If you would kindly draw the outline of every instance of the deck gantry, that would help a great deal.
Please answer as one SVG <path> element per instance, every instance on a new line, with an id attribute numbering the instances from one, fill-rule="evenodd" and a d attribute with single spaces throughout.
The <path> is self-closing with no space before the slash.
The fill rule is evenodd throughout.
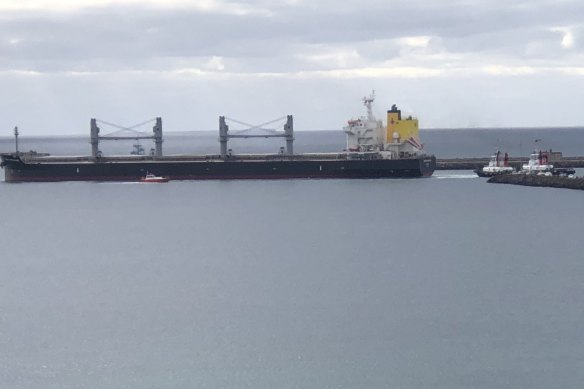
<path id="1" fill-rule="evenodd" d="M 90 141 L 92 149 L 92 156 L 94 159 L 101 158 L 102 155 L 99 149 L 99 142 L 103 140 L 118 140 L 131 139 L 135 140 L 146 139 L 153 139 L 155 144 L 155 148 L 153 152 L 153 157 L 163 157 L 162 148 L 163 139 L 162 130 L 162 121 L 161 117 L 157 117 L 130 127 L 124 127 L 93 118 L 90 121 Z M 103 136 L 99 135 L 100 129 L 97 124 L 98 121 L 105 124 L 116 127 L 122 131 L 134 133 L 129 135 L 122 135 L 119 131 Z M 155 121 L 155 125 L 153 127 L 153 135 L 147 135 L 142 132 L 135 131 L 134 128 L 153 121 Z"/>
<path id="2" fill-rule="evenodd" d="M 293 121 L 293 115 L 287 115 L 286 117 L 280 118 L 264 123 L 257 125 L 252 125 L 233 119 L 227 118 L 224 116 L 219 116 L 219 137 L 221 158 L 226 159 L 228 156 L 228 140 L 231 138 L 241 138 L 245 139 L 250 138 L 285 138 L 286 142 L 286 154 L 290 156 L 294 155 L 293 144 L 294 140 Z M 245 125 L 250 127 L 233 134 L 229 134 L 229 127 L 226 123 L 226 120 Z M 286 119 L 283 129 L 283 133 L 275 130 L 261 128 L 264 126 L 282 120 Z M 245 132 L 260 129 L 268 132 L 265 134 L 249 134 Z"/>

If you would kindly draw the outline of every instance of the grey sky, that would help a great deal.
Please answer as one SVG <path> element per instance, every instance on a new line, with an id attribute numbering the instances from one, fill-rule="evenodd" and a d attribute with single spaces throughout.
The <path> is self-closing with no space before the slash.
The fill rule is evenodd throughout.
<path id="1" fill-rule="evenodd" d="M 219 114 L 257 123 L 293 113 L 297 130 L 340 129 L 349 117 L 361 114 L 360 98 L 375 88 L 378 96 L 376 110 L 380 116 L 393 102 L 416 114 L 424 127 L 584 125 L 584 65 L 584 1 L 558 0 L 504 1 L 498 0 L 318 1 L 298 0 L 194 1 L 0 0 L 0 135 L 9 135 L 15 124 L 28 134 L 87 133 L 89 119 L 93 117 L 128 125 L 156 116 L 163 116 L 165 130 L 215 130 Z"/>

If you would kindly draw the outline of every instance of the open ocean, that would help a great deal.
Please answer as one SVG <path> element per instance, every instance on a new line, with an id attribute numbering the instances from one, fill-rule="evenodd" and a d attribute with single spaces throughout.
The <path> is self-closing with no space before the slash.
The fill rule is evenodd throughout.
<path id="1" fill-rule="evenodd" d="M 131 183 L 0 183 L 0 388 L 47 389 L 92 388 L 271 388 L 477 388 L 581 388 L 584 382 L 584 193 L 572 190 L 487 184 L 470 171 L 438 171 L 428 179 L 223 181 L 173 181 L 163 185 Z M 538 138 L 542 148 L 563 152 L 567 156 L 584 155 L 584 129 L 430 130 L 421 133 L 427 150 L 441 157 L 487 157 L 498 146 L 512 156 L 527 156 Z M 21 138 L 21 150 L 86 155 L 91 147 L 82 137 Z M 218 152 L 217 134 L 169 134 L 164 144 L 165 153 Z M 296 151 L 338 151 L 345 145 L 342 132 L 297 133 Z M 233 151 L 276 151 L 283 141 L 232 142 Z M 104 154 L 130 153 L 132 141 L 104 144 Z M 1 138 L 0 152 L 12 151 L 12 139 Z"/>

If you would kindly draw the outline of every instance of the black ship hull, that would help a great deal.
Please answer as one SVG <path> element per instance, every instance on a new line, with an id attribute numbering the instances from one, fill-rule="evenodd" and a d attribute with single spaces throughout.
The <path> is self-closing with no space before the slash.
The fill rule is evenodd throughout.
<path id="1" fill-rule="evenodd" d="M 410 178 L 431 176 L 436 166 L 435 156 L 426 156 L 415 158 L 388 160 L 384 159 L 360 160 L 318 160 L 314 159 L 294 160 L 281 159 L 237 160 L 185 160 L 175 159 L 153 160 L 133 160 L 129 159 L 110 161 L 106 160 L 94 161 L 57 161 L 43 160 L 23 162 L 20 158 L 4 156 L 2 165 L 5 171 L 5 182 L 91 181 L 138 181 L 148 173 L 176 180 L 231 179 L 280 179 L 303 178 Z"/>

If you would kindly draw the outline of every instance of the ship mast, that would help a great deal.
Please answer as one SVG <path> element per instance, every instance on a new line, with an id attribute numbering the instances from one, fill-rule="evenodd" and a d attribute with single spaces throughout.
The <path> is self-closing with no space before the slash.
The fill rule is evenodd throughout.
<path id="1" fill-rule="evenodd" d="M 376 120 L 373 114 L 372 109 L 372 103 L 374 102 L 375 98 L 375 90 L 373 90 L 369 97 L 364 97 L 363 99 L 363 103 L 367 109 L 367 117 L 368 121 L 374 121 Z"/>
<path id="2" fill-rule="evenodd" d="M 16 126 L 14 127 L 15 145 L 16 155 L 19 155 L 18 138 L 19 134 L 18 127 Z"/>

